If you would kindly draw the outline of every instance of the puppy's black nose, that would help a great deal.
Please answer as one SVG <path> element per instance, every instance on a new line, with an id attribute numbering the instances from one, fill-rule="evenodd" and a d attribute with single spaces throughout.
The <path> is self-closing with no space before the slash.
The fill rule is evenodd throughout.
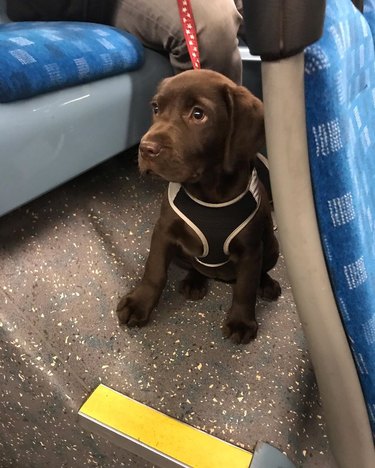
<path id="1" fill-rule="evenodd" d="M 154 158 L 158 156 L 161 150 L 161 146 L 158 143 L 150 141 L 141 141 L 139 148 L 140 153 L 142 158 L 146 159 L 150 159 Z"/>

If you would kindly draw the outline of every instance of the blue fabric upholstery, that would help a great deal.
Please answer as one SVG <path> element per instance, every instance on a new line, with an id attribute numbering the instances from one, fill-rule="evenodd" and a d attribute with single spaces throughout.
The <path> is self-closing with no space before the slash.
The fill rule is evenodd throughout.
<path id="1" fill-rule="evenodd" d="M 309 154 L 316 207 L 321 236 L 334 293 L 355 359 L 368 409 L 370 421 L 375 435 L 375 67 L 374 44 L 371 30 L 365 18 L 352 4 L 350 0 L 328 0 L 323 38 L 305 50 L 305 84 Z"/>
<path id="2" fill-rule="evenodd" d="M 0 102 L 4 103 L 26 98 L 65 87 L 84 83 L 139 68 L 143 62 L 143 47 L 135 37 L 127 33 L 109 26 L 97 24 L 73 22 L 21 22 L 0 25 Z"/>

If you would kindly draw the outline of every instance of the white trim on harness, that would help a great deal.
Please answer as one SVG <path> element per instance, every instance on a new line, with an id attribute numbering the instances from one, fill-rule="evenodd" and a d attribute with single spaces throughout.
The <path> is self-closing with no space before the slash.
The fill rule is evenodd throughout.
<path id="1" fill-rule="evenodd" d="M 209 253 L 209 244 L 205 235 L 197 225 L 193 222 L 175 205 L 174 201 L 180 190 L 184 190 L 185 194 L 195 202 L 198 204 L 211 208 L 220 208 L 229 206 L 239 201 L 249 192 L 251 193 L 256 203 L 256 209 L 233 231 L 230 234 L 224 241 L 223 248 L 225 255 L 229 256 L 229 249 L 230 243 L 241 230 L 253 219 L 259 208 L 261 199 L 259 191 L 257 173 L 255 168 L 254 168 L 247 187 L 245 191 L 238 196 L 231 200 L 223 203 L 218 203 L 216 204 L 204 202 L 194 197 L 179 183 L 170 182 L 168 188 L 168 200 L 170 205 L 179 217 L 184 220 L 189 227 L 194 231 L 202 243 L 203 251 L 199 258 L 195 257 L 196 260 L 203 265 L 211 267 L 216 267 L 221 266 L 227 263 L 229 259 L 224 262 L 213 264 L 208 264 L 201 260 L 205 258 Z"/>

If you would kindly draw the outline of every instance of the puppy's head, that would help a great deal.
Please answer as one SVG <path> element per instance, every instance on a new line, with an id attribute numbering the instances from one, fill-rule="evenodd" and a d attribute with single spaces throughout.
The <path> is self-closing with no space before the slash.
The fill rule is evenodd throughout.
<path id="1" fill-rule="evenodd" d="M 209 171 L 218 169 L 227 172 L 233 172 L 245 161 L 251 161 L 264 142 L 263 108 L 262 103 L 245 88 L 237 85 L 224 76 L 216 72 L 207 70 L 195 70 L 185 72 L 162 81 L 152 102 L 153 116 L 153 123 L 141 141 L 139 149 L 139 165 L 141 172 L 153 172 L 170 182 L 191 183 L 198 182 Z"/>

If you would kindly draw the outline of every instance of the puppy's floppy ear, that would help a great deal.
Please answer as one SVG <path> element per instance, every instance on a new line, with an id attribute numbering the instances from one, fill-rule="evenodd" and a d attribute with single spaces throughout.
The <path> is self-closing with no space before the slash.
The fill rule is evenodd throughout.
<path id="1" fill-rule="evenodd" d="M 226 171 L 231 172 L 235 169 L 237 161 L 254 160 L 256 154 L 264 144 L 265 140 L 264 122 L 263 103 L 253 95 L 243 86 L 227 86 L 225 89 L 225 97 L 228 113 L 229 123 L 223 164 Z"/>

